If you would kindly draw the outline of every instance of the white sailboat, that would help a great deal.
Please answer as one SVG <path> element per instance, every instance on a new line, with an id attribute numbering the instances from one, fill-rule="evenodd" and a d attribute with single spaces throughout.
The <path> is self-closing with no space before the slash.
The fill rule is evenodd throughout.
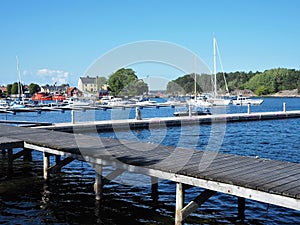
<path id="1" fill-rule="evenodd" d="M 213 106 L 227 106 L 231 104 L 232 102 L 232 100 L 228 98 L 225 97 L 227 96 L 222 96 L 218 95 L 217 88 L 217 63 L 216 54 L 218 49 L 217 46 L 216 38 L 214 36 L 213 41 L 214 60 L 214 70 L 213 75 L 214 79 L 213 80 L 214 85 L 213 86 L 213 97 L 207 100 L 213 104 Z M 226 93 L 229 93 L 229 91 L 226 79 L 224 75 L 223 73 L 223 75 L 225 83 Z M 220 63 L 222 68 L 222 64 L 220 58 L 220 53 L 219 55 L 218 53 Z M 219 51 L 217 52 L 219 53 Z"/>
<path id="2" fill-rule="evenodd" d="M 194 95 L 191 99 L 187 100 L 187 104 L 191 106 L 201 108 L 210 108 L 214 105 L 211 102 L 207 101 L 207 97 L 203 95 L 200 95 L 200 97 L 197 93 L 197 76 L 195 71 L 194 76 Z M 194 69 L 196 72 L 196 57 L 194 57 L 194 65 L 195 69 Z"/>
<path id="3" fill-rule="evenodd" d="M 16 60 L 18 76 L 19 79 L 18 84 L 18 98 L 14 101 L 11 103 L 10 108 L 10 109 L 14 110 L 18 109 L 22 109 L 26 107 L 25 106 L 24 102 L 22 102 L 22 91 L 23 93 L 22 88 L 21 79 L 19 65 L 18 58 L 16 55 Z"/>

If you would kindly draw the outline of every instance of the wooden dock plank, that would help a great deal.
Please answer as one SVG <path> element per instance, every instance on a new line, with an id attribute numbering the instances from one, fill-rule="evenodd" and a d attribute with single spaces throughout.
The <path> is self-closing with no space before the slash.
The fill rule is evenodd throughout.
<path id="1" fill-rule="evenodd" d="M 234 156 L 228 157 L 227 155 L 227 158 L 222 159 L 224 160 L 212 161 L 213 162 L 209 165 L 205 165 L 199 164 L 198 165 L 196 168 L 195 166 L 190 168 L 184 168 L 179 172 L 183 171 L 191 175 L 199 176 L 203 178 L 210 177 L 210 175 L 222 172 L 225 170 L 232 170 L 233 166 L 238 165 L 236 166 L 241 167 L 240 162 L 235 160 L 237 158 Z M 240 159 L 240 161 L 246 160 L 244 159 Z"/>
<path id="2" fill-rule="evenodd" d="M 279 179 L 275 181 L 274 181 L 264 184 L 264 187 L 268 188 L 271 193 L 277 193 L 294 188 L 296 183 L 296 186 L 299 186 L 300 184 L 299 179 L 300 181 L 300 172 L 299 174 L 295 174 L 288 176 L 287 176 L 283 179 Z"/>
<path id="3" fill-rule="evenodd" d="M 14 139 L 6 137 L 0 137 L 0 149 L 7 149 L 18 148 L 22 148 L 24 146 L 24 142 L 22 140 Z"/>
<path id="4" fill-rule="evenodd" d="M 280 167 L 277 166 L 273 167 L 269 167 L 274 169 L 270 171 L 270 170 L 265 169 L 262 173 L 253 173 L 253 176 L 247 177 L 247 182 L 246 186 L 249 187 L 261 190 L 268 191 L 268 188 L 263 184 L 266 184 L 270 182 L 273 182 L 280 179 L 285 179 L 285 177 L 299 173 L 299 166 L 297 165 L 286 165 L 286 163 L 284 168 L 281 168 L 285 165 L 280 165 Z M 237 179 L 241 180 L 243 178 L 239 177 Z M 267 170 L 267 172 L 264 171 Z M 257 176 L 257 178 L 254 177 Z"/>
<path id="5" fill-rule="evenodd" d="M 239 175 L 237 174 L 231 177 L 230 175 L 230 178 L 231 182 L 237 185 L 242 185 L 246 187 L 254 189 L 261 190 L 264 188 L 263 190 L 267 192 L 268 192 L 268 188 L 264 187 L 263 187 L 263 183 L 267 180 L 274 180 L 277 174 L 273 175 L 273 174 L 276 170 L 276 165 L 271 166 L 267 164 L 266 163 L 266 167 L 269 168 L 269 172 L 267 173 L 264 172 L 264 167 L 261 167 L 255 170 L 250 170 L 250 172 L 248 173 L 242 173 Z M 283 179 L 287 176 L 285 175 L 280 179 Z M 256 175 L 257 179 L 255 177 Z"/>
<path id="6" fill-rule="evenodd" d="M 265 163 L 268 162 L 260 159 L 259 159 L 249 158 L 248 160 L 253 163 L 247 163 L 247 165 L 241 165 L 241 167 L 238 167 L 234 169 L 231 171 L 225 171 L 218 174 L 213 174 L 210 176 L 214 179 L 220 179 L 224 181 L 230 182 L 234 182 L 235 180 L 235 184 L 239 184 L 239 183 L 244 185 L 249 175 L 251 176 L 253 172 L 254 173 L 260 173 L 264 168 L 264 166 L 268 166 L 269 165 Z"/>

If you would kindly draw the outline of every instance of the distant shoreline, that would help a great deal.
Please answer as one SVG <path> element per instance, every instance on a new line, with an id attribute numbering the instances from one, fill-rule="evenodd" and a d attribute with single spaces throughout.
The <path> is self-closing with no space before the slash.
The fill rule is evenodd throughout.
<path id="1" fill-rule="evenodd" d="M 295 89 L 291 90 L 287 90 L 281 91 L 271 95 L 268 96 L 272 97 L 284 97 L 299 98 L 300 96 L 299 92 L 298 94 L 298 89 Z"/>

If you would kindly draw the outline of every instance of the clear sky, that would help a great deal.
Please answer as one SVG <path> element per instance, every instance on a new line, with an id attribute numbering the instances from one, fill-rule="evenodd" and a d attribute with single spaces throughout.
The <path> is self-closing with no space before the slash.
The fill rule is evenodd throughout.
<path id="1" fill-rule="evenodd" d="M 78 79 L 96 59 L 119 46 L 138 41 L 151 40 L 166 41 L 183 47 L 195 53 L 211 68 L 213 67 L 213 52 L 212 39 L 215 34 L 217 39 L 225 72 L 244 71 L 263 71 L 267 69 L 280 67 L 300 69 L 300 0 L 253 0 L 249 1 L 239 0 L 150 0 L 106 0 L 42 0 L 1 0 L 0 5 L 0 41 L 1 45 L 0 54 L 0 84 L 7 84 L 19 80 L 16 68 L 16 55 L 18 55 L 22 82 L 28 84 L 32 82 L 41 84 L 66 83 L 77 87 Z M 133 67 L 140 78 L 162 77 L 171 80 L 180 76 L 182 72 L 172 68 L 156 67 L 140 64 Z"/>

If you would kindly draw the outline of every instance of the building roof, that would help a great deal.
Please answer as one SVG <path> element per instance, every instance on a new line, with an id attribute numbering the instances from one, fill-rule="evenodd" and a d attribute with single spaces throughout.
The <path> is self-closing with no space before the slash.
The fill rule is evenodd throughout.
<path id="1" fill-rule="evenodd" d="M 51 86 L 47 85 L 49 86 L 45 85 L 47 86 L 42 86 L 42 88 L 45 89 L 43 90 L 48 89 L 50 92 L 55 91 L 67 90 L 68 86 Z"/>
<path id="2" fill-rule="evenodd" d="M 88 77 L 80 77 L 81 82 L 85 84 L 94 84 L 96 79 L 95 77 L 91 77 L 87 76 Z"/>

